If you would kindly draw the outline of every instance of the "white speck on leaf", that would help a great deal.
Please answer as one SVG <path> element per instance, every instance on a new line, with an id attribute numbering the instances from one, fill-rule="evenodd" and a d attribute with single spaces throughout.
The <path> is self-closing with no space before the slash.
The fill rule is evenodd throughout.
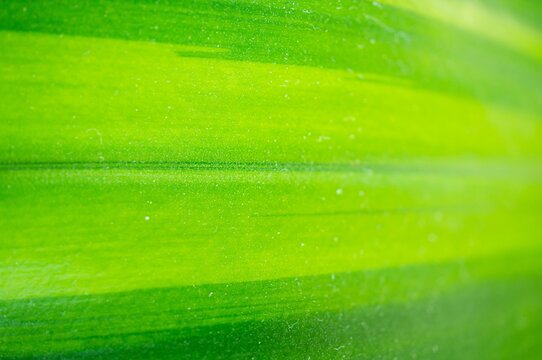
<path id="1" fill-rule="evenodd" d="M 329 141 L 331 138 L 327 136 L 322 136 L 324 135 L 320 136 L 317 138 L 317 142 Z"/>
<path id="2" fill-rule="evenodd" d="M 104 144 L 103 143 L 102 135 L 100 131 L 98 129 L 94 128 L 90 128 L 86 130 L 88 131 L 86 132 L 95 132 L 97 134 L 99 141 L 100 145 Z"/>

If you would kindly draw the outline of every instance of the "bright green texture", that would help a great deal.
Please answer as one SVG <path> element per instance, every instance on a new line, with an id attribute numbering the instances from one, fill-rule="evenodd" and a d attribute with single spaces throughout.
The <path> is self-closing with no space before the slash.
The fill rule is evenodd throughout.
<path id="1" fill-rule="evenodd" d="M 276 1 L 50 1 L 2 1 L 0 16 L 0 358 L 188 358 L 397 359 L 412 358 L 472 359 L 535 359 L 542 351 L 542 113 L 542 8 L 536 1 L 314 1 L 299 3 Z"/>

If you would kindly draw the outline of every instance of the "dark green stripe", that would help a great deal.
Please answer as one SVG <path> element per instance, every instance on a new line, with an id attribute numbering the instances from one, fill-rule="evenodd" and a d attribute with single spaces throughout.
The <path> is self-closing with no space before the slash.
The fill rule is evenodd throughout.
<path id="1" fill-rule="evenodd" d="M 542 278 L 540 266 L 534 257 L 526 257 L 520 254 L 519 258 L 510 255 L 481 261 L 412 266 L 382 270 L 251 282 L 140 290 L 117 293 L 1 301 L 0 306 L 2 343 L 0 353 L 49 358 L 73 357 L 90 358 L 143 358 L 147 357 L 220 358 L 257 354 L 260 347 L 264 358 L 278 356 L 296 358 L 305 351 L 312 350 L 314 358 L 333 356 L 338 347 L 349 358 L 365 358 L 388 351 L 419 351 L 432 350 L 435 344 L 449 356 L 467 349 L 472 357 L 479 351 L 493 351 L 486 343 L 489 339 L 476 339 L 477 350 L 464 347 L 470 340 L 463 332 L 478 329 L 488 333 L 511 336 L 524 330 L 512 324 L 522 312 L 537 310 L 536 317 L 527 319 L 529 326 L 540 325 L 541 304 L 536 300 L 542 291 L 537 285 Z M 528 338 L 514 344 L 533 346 Z M 496 265 L 511 264 L 506 271 Z"/>

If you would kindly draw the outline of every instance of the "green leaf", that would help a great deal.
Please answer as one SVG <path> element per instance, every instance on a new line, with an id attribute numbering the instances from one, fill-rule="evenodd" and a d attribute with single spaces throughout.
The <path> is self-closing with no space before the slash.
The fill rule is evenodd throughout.
<path id="1" fill-rule="evenodd" d="M 49 1 L 9 0 L 0 9 L 0 358 L 165 358 L 388 359 L 419 358 L 466 359 L 535 359 L 542 350 L 542 229 L 542 23 L 542 6 L 533 1 L 494 0 L 324 1 L 185 1 L 115 0 Z"/>

